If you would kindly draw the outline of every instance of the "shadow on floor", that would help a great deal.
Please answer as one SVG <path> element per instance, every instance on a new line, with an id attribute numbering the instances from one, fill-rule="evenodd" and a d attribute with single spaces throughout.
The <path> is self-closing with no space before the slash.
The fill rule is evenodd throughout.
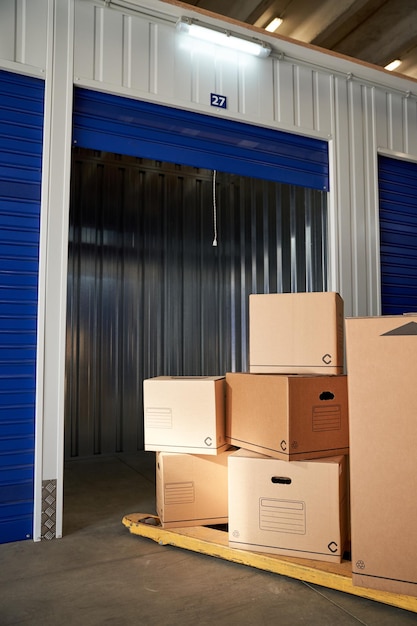
<path id="1" fill-rule="evenodd" d="M 121 521 L 124 515 L 135 512 L 154 514 L 155 508 L 154 453 L 143 452 L 136 455 L 127 455 L 68 462 L 65 469 L 64 534 L 62 539 L 37 542 L 27 541 L 0 545 L 0 626 L 55 626 L 59 624 L 66 626 L 175 626 L 215 625 L 220 626 L 258 626 L 274 624 L 281 626 L 354 626 L 360 624 L 370 626 L 405 626 L 417 624 L 416 614 L 281 576 L 170 546 L 161 546 L 151 540 L 130 534 Z"/>

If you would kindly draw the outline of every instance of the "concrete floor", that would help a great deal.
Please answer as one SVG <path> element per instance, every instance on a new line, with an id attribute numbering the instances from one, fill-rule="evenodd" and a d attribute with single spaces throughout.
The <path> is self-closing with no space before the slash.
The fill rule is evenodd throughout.
<path id="1" fill-rule="evenodd" d="M 125 514 L 134 512 L 155 513 L 154 453 L 146 452 L 132 456 L 112 457 L 67 463 L 65 473 L 64 537 L 59 540 L 36 542 L 29 541 L 0 545 L 0 626 L 20 625 L 37 626 L 99 626 L 104 625 L 127 626 L 217 625 L 221 626 L 278 624 L 282 626 L 353 626 L 360 624 L 370 626 L 399 626 L 417 624 L 417 614 L 240 565 L 168 546 L 160 546 L 153 541 L 130 534 L 120 521 Z"/>

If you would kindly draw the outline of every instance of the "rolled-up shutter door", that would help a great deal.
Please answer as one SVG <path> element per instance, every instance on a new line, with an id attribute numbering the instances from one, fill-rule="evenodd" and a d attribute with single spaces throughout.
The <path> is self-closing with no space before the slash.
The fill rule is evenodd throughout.
<path id="1" fill-rule="evenodd" d="M 31 538 L 33 533 L 35 399 L 38 263 L 44 82 L 38 79 L 0 71 L 0 539 L 1 543 Z"/>
<path id="2" fill-rule="evenodd" d="M 296 185 L 312 189 L 329 190 L 328 159 L 328 143 L 318 139 L 265 128 L 225 119 L 117 96 L 75 88 L 73 141 L 79 147 L 171 162 Z"/>

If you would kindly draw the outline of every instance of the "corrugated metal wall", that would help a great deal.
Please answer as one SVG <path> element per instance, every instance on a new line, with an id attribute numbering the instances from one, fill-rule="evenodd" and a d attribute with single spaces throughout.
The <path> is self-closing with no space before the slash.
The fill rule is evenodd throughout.
<path id="1" fill-rule="evenodd" d="M 248 295 L 252 293 L 326 290 L 327 193 L 216 172 L 216 208 L 218 245 L 214 247 L 213 171 L 90 151 L 75 149 L 73 157 L 69 253 L 66 414 L 66 458 L 113 452 L 135 451 L 143 447 L 142 380 L 159 374 L 182 375 L 217 374 L 247 369 Z"/>
<path id="2" fill-rule="evenodd" d="M 148 12 L 139 6 L 137 14 L 109 9 L 83 0 L 76 0 L 76 21 L 74 59 L 75 84 L 90 87 L 92 83 L 117 86 L 117 93 L 150 94 L 154 101 L 188 107 L 191 102 L 202 112 L 201 108 L 224 117 L 235 115 L 249 122 L 260 122 L 266 125 L 277 121 L 284 130 L 297 129 L 313 130 L 325 136 L 332 132 L 333 114 L 333 77 L 329 73 L 294 63 L 272 59 L 259 59 L 246 55 L 239 55 L 229 50 L 226 57 L 221 51 L 216 55 L 216 47 L 197 53 L 195 49 L 184 47 L 184 40 L 175 30 L 176 15 L 181 15 L 182 7 L 162 5 L 155 20 L 149 19 Z M 227 110 L 217 110 L 209 107 L 211 91 L 227 96 Z"/>

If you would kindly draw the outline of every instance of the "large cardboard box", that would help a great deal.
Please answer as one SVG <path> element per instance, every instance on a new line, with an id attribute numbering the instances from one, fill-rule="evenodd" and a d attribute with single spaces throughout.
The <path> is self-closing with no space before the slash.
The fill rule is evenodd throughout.
<path id="1" fill-rule="evenodd" d="M 163 452 L 156 452 L 156 509 L 163 528 L 169 528 L 228 523 L 228 457 L 236 448 L 231 449 L 216 456 Z"/>
<path id="2" fill-rule="evenodd" d="M 347 529 L 347 482 L 346 457 L 342 456 L 316 460 L 289 463 L 240 449 L 229 456 L 229 543 L 231 547 L 269 553 L 340 563 L 345 549 Z"/>
<path id="3" fill-rule="evenodd" d="M 334 292 L 311 292 L 309 293 L 255 294 L 249 295 L 249 372 L 257 373 L 344 374 L 344 313 L 343 301 L 340 295 Z"/>
<path id="4" fill-rule="evenodd" d="M 346 319 L 346 337 L 350 423 L 351 520 L 353 584 L 385 591 L 417 596 L 417 542 L 416 538 L 417 498 L 415 493 L 417 481 L 416 445 L 417 437 L 417 317 L 383 316 Z"/>
<path id="5" fill-rule="evenodd" d="M 283 460 L 300 460 L 325 457 L 348 453 L 349 447 L 347 384 L 346 376 L 315 376 L 233 373 L 226 373 L 226 440 L 233 445 Z"/>
<path id="6" fill-rule="evenodd" d="M 149 451 L 166 451 L 213 455 L 217 455 L 229 447 L 225 439 L 225 376 L 198 376 L 190 377 L 160 376 L 144 380 L 143 386 L 144 408 L 144 448 Z"/>

